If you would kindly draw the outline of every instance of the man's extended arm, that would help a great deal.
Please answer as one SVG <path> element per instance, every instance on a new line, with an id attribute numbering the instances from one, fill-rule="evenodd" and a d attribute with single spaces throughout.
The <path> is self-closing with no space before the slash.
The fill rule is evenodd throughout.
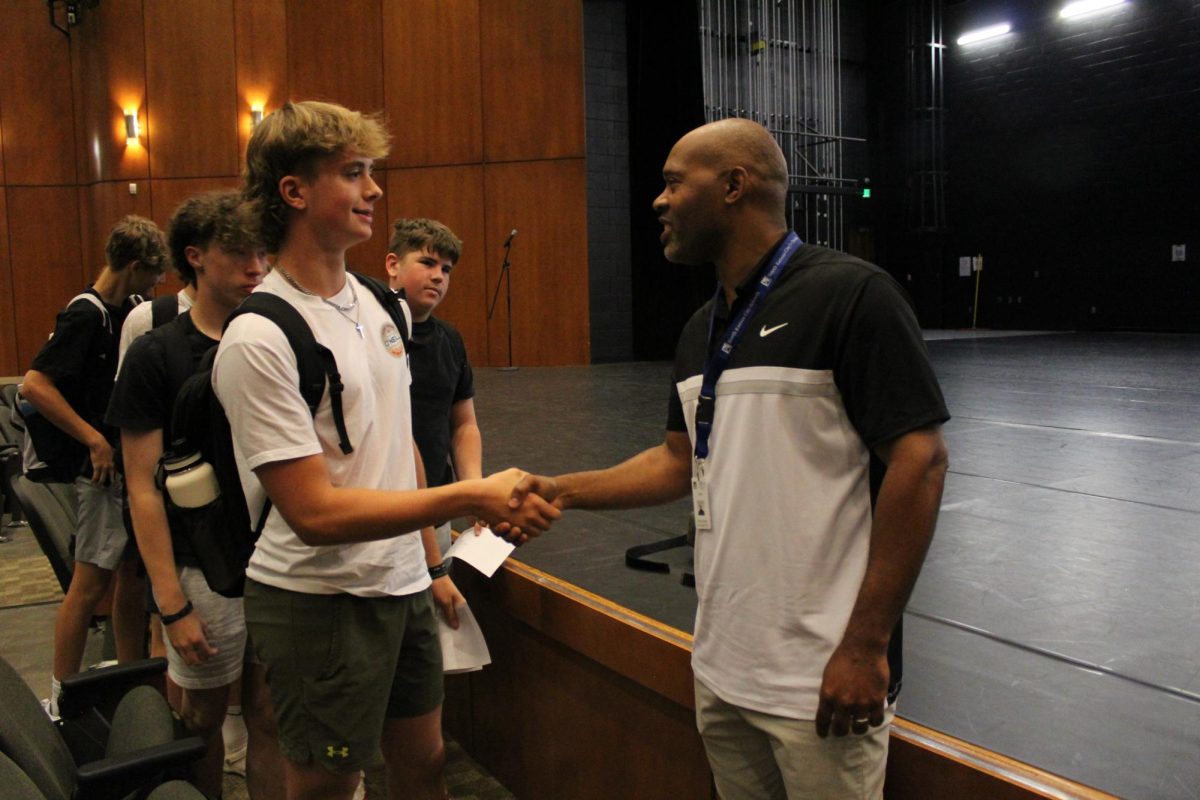
<path id="1" fill-rule="evenodd" d="M 934 531 L 948 464 L 948 453 L 938 425 L 907 433 L 875 450 L 888 467 L 876 500 L 866 572 L 843 638 L 831 656 L 824 672 L 816 721 L 818 735 L 861 733 L 869 726 L 882 724 L 889 676 L 886 654 L 891 633 L 907 602 L 918 575 Z"/>
<path id="2" fill-rule="evenodd" d="M 646 450 L 615 466 L 602 470 L 571 473 L 552 478 L 531 475 L 522 479 L 514 489 L 510 505 L 515 508 L 531 491 L 554 502 L 560 508 L 630 508 L 661 504 L 682 497 L 690 491 L 691 469 L 691 447 L 687 434 L 681 431 L 668 431 L 662 443 Z"/>
<path id="3" fill-rule="evenodd" d="M 110 485 L 114 474 L 114 458 L 112 448 L 101 432 L 84 420 L 71 406 L 48 374 L 32 369 L 24 377 L 21 392 L 22 396 L 35 407 L 45 419 L 84 445 L 88 448 L 93 469 L 92 481 L 101 485 Z"/>

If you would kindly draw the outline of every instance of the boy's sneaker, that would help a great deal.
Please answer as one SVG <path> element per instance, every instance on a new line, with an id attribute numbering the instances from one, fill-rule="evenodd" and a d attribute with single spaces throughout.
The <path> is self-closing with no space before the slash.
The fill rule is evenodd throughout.
<path id="1" fill-rule="evenodd" d="M 228 711 L 222 725 L 222 732 L 225 745 L 224 772 L 245 777 L 246 771 L 245 767 L 247 751 L 248 734 L 240 708 Z"/>
<path id="2" fill-rule="evenodd" d="M 45 698 L 40 701 L 42 708 L 52 722 L 56 723 L 60 721 L 60 717 L 57 713 L 57 708 L 55 708 L 49 698 Z"/>
<path id="3" fill-rule="evenodd" d="M 242 777 L 246 777 L 246 753 L 245 749 L 238 753 L 226 753 L 226 759 L 224 759 L 224 771 L 226 771 L 226 775 L 238 775 Z"/>

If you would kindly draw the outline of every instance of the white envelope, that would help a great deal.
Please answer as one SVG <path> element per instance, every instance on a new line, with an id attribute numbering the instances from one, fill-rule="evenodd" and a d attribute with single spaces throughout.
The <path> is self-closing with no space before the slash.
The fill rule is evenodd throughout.
<path id="1" fill-rule="evenodd" d="M 490 578 L 504 561 L 515 549 L 514 545 L 485 528 L 480 535 L 476 536 L 473 529 L 469 528 L 459 535 L 444 556 L 462 560 Z"/>
<path id="2" fill-rule="evenodd" d="M 491 662 L 490 654 L 478 623 L 467 604 L 463 603 L 455 608 L 459 621 L 459 627 L 456 631 L 447 623 L 443 614 L 438 611 L 439 638 L 442 649 L 445 673 L 450 674 L 480 670 L 483 666 Z"/>

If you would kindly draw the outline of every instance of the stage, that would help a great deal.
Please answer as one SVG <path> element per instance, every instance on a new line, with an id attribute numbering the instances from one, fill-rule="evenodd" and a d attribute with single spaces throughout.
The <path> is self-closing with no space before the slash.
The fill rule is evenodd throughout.
<path id="1" fill-rule="evenodd" d="M 935 334 L 928 343 L 953 418 L 944 429 L 952 457 L 938 530 L 905 620 L 905 679 L 897 713 L 912 723 L 1109 793 L 1132 798 L 1200 798 L 1200 450 L 1200 336 L 1113 334 L 978 335 Z M 489 470 L 509 465 L 549 473 L 607 466 L 661 440 L 669 381 L 668 363 L 640 363 L 567 368 L 476 371 L 476 402 Z M 509 600 L 525 591 L 511 587 L 514 578 L 540 587 L 559 583 L 595 602 L 604 617 L 633 626 L 668 650 L 673 664 L 685 658 L 695 604 L 693 590 L 679 583 L 691 555 L 685 547 L 655 557 L 672 565 L 670 574 L 635 571 L 624 566 L 625 549 L 684 533 L 691 509 L 686 500 L 660 508 L 621 512 L 569 512 L 554 530 L 513 554 L 521 563 L 496 593 Z M 621 672 L 617 628 L 592 642 L 600 661 Z M 686 687 L 677 676 L 652 689 L 687 708 Z M 540 611 L 510 624 L 539 626 L 546 616 Z M 660 680 L 665 670 L 650 670 L 640 686 Z M 672 713 L 673 725 L 687 725 L 686 714 Z M 564 625 L 557 642 L 575 635 Z"/>

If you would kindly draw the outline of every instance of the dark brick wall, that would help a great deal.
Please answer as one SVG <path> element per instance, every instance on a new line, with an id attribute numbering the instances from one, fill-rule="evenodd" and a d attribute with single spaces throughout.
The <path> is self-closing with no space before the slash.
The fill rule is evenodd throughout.
<path id="1" fill-rule="evenodd" d="M 591 358 L 593 362 L 631 360 L 633 353 L 633 337 L 631 283 L 629 149 L 625 0 L 584 0 L 584 21 L 588 218 L 588 267 L 589 271 Z"/>
<path id="2" fill-rule="evenodd" d="M 1032 0 L 1018 4 L 997 0 L 969 0 L 949 5 L 946 15 L 949 195 L 950 244 L 943 270 L 946 325 L 969 323 L 971 279 L 957 277 L 955 256 L 983 253 L 985 261 L 979 308 L 979 325 L 1000 328 L 1119 328 L 1169 330 L 1200 330 L 1200 207 L 1195 190 L 1200 155 L 1200 0 L 1134 0 L 1120 10 L 1077 21 L 1058 20 L 1057 13 L 1066 0 Z M 1011 21 L 1014 32 L 997 42 L 960 47 L 953 42 L 965 30 L 999 20 Z M 1189 262 L 1171 263 L 1171 244 L 1188 244 Z"/>

